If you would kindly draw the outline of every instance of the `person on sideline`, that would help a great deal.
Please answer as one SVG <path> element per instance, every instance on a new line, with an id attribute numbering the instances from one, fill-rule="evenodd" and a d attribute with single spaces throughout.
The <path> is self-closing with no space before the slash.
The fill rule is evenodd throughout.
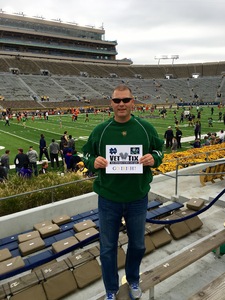
<path id="1" fill-rule="evenodd" d="M 49 171 L 47 170 L 48 168 L 48 161 L 43 161 L 41 167 L 40 171 L 39 169 L 39 174 L 45 174 Z"/>
<path id="2" fill-rule="evenodd" d="M 172 141 L 174 136 L 173 131 L 171 127 L 172 126 L 168 126 L 168 128 L 165 132 L 164 137 L 166 141 L 166 148 L 171 148 L 172 146 Z"/>
<path id="3" fill-rule="evenodd" d="M 56 165 L 58 169 L 59 167 L 59 155 L 60 149 L 59 144 L 54 140 L 56 139 L 52 139 L 52 141 L 49 146 L 50 159 L 51 163 L 51 167 L 53 170 L 54 166 L 54 161 L 56 161 Z"/>
<path id="4" fill-rule="evenodd" d="M 7 175 L 8 175 L 10 168 L 9 160 L 10 150 L 6 150 L 4 154 L 2 155 L 0 160 L 2 165 L 6 168 Z"/>
<path id="5" fill-rule="evenodd" d="M 68 148 L 71 148 L 73 152 L 75 149 L 75 141 L 73 137 L 71 136 L 73 135 L 69 135 L 68 146 Z"/>
<path id="6" fill-rule="evenodd" d="M 177 147 L 178 149 L 181 148 L 181 144 L 182 132 L 179 128 L 178 126 L 176 129 L 176 134 L 175 135 L 177 142 Z"/>
<path id="7" fill-rule="evenodd" d="M 114 117 L 96 126 L 85 145 L 83 146 L 84 160 L 89 171 L 96 173 L 97 177 L 94 182 L 94 190 L 98 195 L 98 204 L 100 228 L 100 255 L 102 270 L 103 280 L 106 292 L 106 300 L 115 299 L 119 288 L 119 284 L 117 262 L 117 250 L 119 233 L 122 217 L 125 220 L 128 238 L 129 239 L 126 257 L 126 265 L 125 267 L 126 277 L 129 287 L 129 294 L 132 299 L 139 299 L 142 294 L 139 284 L 139 276 L 140 266 L 145 250 L 144 235 L 145 231 L 146 213 L 148 201 L 148 193 L 150 189 L 150 183 L 153 179 L 151 167 L 157 167 L 161 164 L 163 156 L 162 152 L 164 141 L 158 138 L 158 134 L 153 126 L 146 121 L 131 114 L 134 107 L 134 98 L 129 87 L 120 84 L 113 92 L 111 102 L 114 113 Z"/>
<path id="8" fill-rule="evenodd" d="M 29 160 L 27 154 L 24 153 L 22 148 L 19 148 L 18 150 L 18 154 L 16 155 L 14 159 L 14 163 L 16 168 L 16 172 L 18 175 L 22 167 L 26 166 L 24 165 L 29 165 Z"/>
<path id="9" fill-rule="evenodd" d="M 0 183 L 1 183 L 5 182 L 8 178 L 8 176 L 7 171 L 5 166 L 0 162 Z"/>
<path id="10" fill-rule="evenodd" d="M 173 153 L 177 151 L 178 145 L 176 137 L 173 137 L 172 143 L 171 150 Z"/>
<path id="11" fill-rule="evenodd" d="M 37 151 L 33 149 L 33 146 L 30 146 L 28 151 L 27 154 L 29 161 L 29 167 L 32 171 L 33 170 L 35 176 L 38 176 L 38 172 L 37 163 L 38 155 Z"/>
<path id="12" fill-rule="evenodd" d="M 39 161 L 42 161 L 42 157 L 44 154 L 46 158 L 49 162 L 50 160 L 47 148 L 47 146 L 44 135 L 42 134 L 41 133 L 39 144 L 39 150 L 40 148 L 39 157 Z"/>

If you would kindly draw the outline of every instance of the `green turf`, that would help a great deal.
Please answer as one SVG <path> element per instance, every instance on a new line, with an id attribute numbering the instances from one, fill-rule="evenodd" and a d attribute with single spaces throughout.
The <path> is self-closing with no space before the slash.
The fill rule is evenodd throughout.
<path id="1" fill-rule="evenodd" d="M 49 120 L 47 121 L 43 119 L 37 119 L 33 122 L 30 116 L 26 123 L 26 128 L 23 127 L 22 122 L 18 123 L 16 118 L 10 121 L 10 126 L 5 126 L 5 122 L 3 119 L 0 123 L 0 146 L 5 147 L 0 150 L 0 156 L 4 153 L 6 148 L 11 151 L 10 156 L 10 164 L 13 164 L 14 157 L 18 153 L 17 148 L 23 148 L 26 153 L 31 144 L 39 154 L 39 144 L 40 134 L 44 133 L 47 144 L 49 145 L 52 139 L 59 140 L 65 130 L 76 139 L 76 147 L 79 153 L 82 146 L 95 126 L 103 121 L 103 120 L 108 118 L 107 114 L 100 113 L 97 115 L 89 114 L 89 122 L 85 122 L 85 114 L 80 114 L 77 121 L 72 121 L 71 115 L 65 115 L 61 116 L 62 124 L 62 128 L 60 125 L 60 120 L 59 116 L 49 116 Z M 175 133 L 175 126 L 173 109 L 167 111 L 167 115 L 165 119 L 159 118 L 159 114 L 158 110 L 153 113 L 154 118 L 146 118 L 146 120 L 153 124 L 157 130 L 161 138 L 163 138 L 164 133 L 168 126 L 172 126 Z M 202 131 L 202 135 L 208 132 L 217 132 L 225 128 L 224 122 L 219 122 L 218 119 L 219 108 L 215 107 L 213 117 L 213 128 L 208 128 L 208 119 L 211 115 L 211 111 L 210 107 L 204 107 L 203 110 L 201 119 Z M 188 122 L 184 120 L 184 123 L 179 125 L 179 126 L 183 133 L 183 137 L 192 136 L 194 135 L 194 127 L 188 127 Z M 139 115 L 144 117 L 149 115 L 149 112 L 142 113 L 135 112 L 134 115 Z M 183 143 L 183 150 L 191 147 L 189 143 Z M 180 119 L 181 107 L 177 113 L 178 120 Z M 196 108 L 193 108 L 192 113 L 197 115 Z M 225 112 L 225 107 L 220 111 Z M 169 153 L 170 149 L 165 151 Z"/>

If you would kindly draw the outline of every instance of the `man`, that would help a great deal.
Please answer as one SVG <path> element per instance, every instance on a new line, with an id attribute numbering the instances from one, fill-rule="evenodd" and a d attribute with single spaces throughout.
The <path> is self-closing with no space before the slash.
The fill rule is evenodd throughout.
<path id="1" fill-rule="evenodd" d="M 9 116 L 7 114 L 5 117 L 5 127 L 6 125 L 10 126 L 9 121 Z"/>
<path id="2" fill-rule="evenodd" d="M 9 158 L 10 150 L 6 150 L 5 152 L 6 153 L 2 155 L 1 158 L 1 162 L 2 166 L 4 166 L 8 175 L 10 167 L 9 162 Z"/>
<path id="3" fill-rule="evenodd" d="M 96 173 L 97 177 L 94 183 L 94 191 L 99 195 L 98 202 L 100 229 L 100 255 L 103 279 L 106 291 L 106 299 L 116 299 L 116 294 L 119 288 L 118 272 L 117 267 L 117 249 L 119 232 L 122 218 L 125 220 L 129 240 L 126 258 L 126 265 L 125 269 L 127 281 L 129 285 L 129 292 L 131 299 L 140 299 L 142 292 L 139 286 L 139 272 L 141 261 L 145 252 L 144 234 L 145 230 L 146 214 L 148 199 L 147 195 L 150 189 L 150 183 L 153 179 L 150 167 L 157 167 L 161 164 L 163 156 L 162 153 L 163 141 L 159 139 L 157 132 L 151 124 L 144 120 L 134 117 L 131 113 L 134 106 L 134 98 L 130 89 L 124 85 L 120 85 L 114 91 L 112 95 L 111 103 L 114 113 L 114 117 L 95 127 L 87 142 L 83 147 L 83 151 L 86 159 L 85 164 L 89 171 Z"/>
<path id="4" fill-rule="evenodd" d="M 68 132 L 66 131 L 64 131 L 64 133 L 61 137 L 61 142 L 62 140 L 63 144 L 68 144 Z"/>
<path id="5" fill-rule="evenodd" d="M 79 163 L 81 161 L 81 157 L 78 155 L 76 150 L 75 149 L 70 160 L 71 168 L 72 172 L 76 172 L 78 170 L 77 163 Z"/>
<path id="6" fill-rule="evenodd" d="M 49 171 L 47 170 L 48 168 L 48 161 L 43 161 L 41 167 L 40 171 L 39 169 L 39 174 L 45 174 Z"/>
<path id="7" fill-rule="evenodd" d="M 219 138 L 219 143 L 221 143 L 225 142 L 225 134 L 223 128 L 221 131 L 220 129 Z"/>
<path id="8" fill-rule="evenodd" d="M 56 140 L 54 139 L 52 139 L 52 141 L 49 146 L 50 157 L 51 163 L 51 167 L 54 168 L 54 159 L 56 162 L 57 168 L 59 168 L 59 162 L 58 155 L 60 151 L 60 148 L 58 143 L 54 141 Z"/>
<path id="9" fill-rule="evenodd" d="M 173 131 L 171 127 L 172 126 L 168 126 L 168 128 L 165 132 L 164 137 L 166 140 L 166 148 L 171 148 L 172 146 L 172 141 L 174 136 Z"/>
<path id="10" fill-rule="evenodd" d="M 73 137 L 71 136 L 73 135 L 69 135 L 68 146 L 68 148 L 72 149 L 74 152 L 75 148 L 75 141 Z"/>
<path id="11" fill-rule="evenodd" d="M 29 165 L 29 160 L 27 154 L 23 153 L 23 149 L 21 148 L 18 149 L 18 154 L 16 155 L 14 159 L 14 163 L 16 167 L 16 172 L 18 175 L 22 167 L 26 166 L 24 165 Z"/>
<path id="12" fill-rule="evenodd" d="M 49 155 L 48 153 L 47 146 L 44 135 L 42 134 L 41 133 L 39 144 L 40 153 L 39 154 L 39 161 L 42 161 L 42 158 L 43 154 L 44 154 L 47 160 L 50 161 Z"/>
<path id="13" fill-rule="evenodd" d="M 198 120 L 195 124 L 194 132 L 195 138 L 196 139 L 201 139 L 201 122 L 199 121 Z"/>
<path id="14" fill-rule="evenodd" d="M 182 132 L 177 126 L 176 131 L 176 135 L 177 143 L 177 147 L 178 149 L 181 148 L 181 140 L 182 136 Z"/>
<path id="15" fill-rule="evenodd" d="M 6 168 L 0 161 L 0 183 L 1 183 L 7 180 L 7 173 Z"/>
<path id="16" fill-rule="evenodd" d="M 38 155 L 37 151 L 33 149 L 33 146 L 30 146 L 28 151 L 27 154 L 29 161 L 29 168 L 34 171 L 34 175 L 37 176 L 38 176 L 37 162 L 38 156 Z"/>

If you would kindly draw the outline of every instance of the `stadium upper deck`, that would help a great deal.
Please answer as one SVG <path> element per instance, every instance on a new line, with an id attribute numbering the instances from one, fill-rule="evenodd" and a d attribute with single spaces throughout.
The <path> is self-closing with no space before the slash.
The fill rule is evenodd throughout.
<path id="1" fill-rule="evenodd" d="M 209 102 L 216 103 L 225 101 L 225 61 L 208 63 L 160 65 L 134 65 L 130 59 L 116 60 L 116 41 L 104 41 L 105 28 L 83 27 L 74 24 L 64 23 L 60 20 L 50 21 L 38 18 L 29 18 L 22 15 L 12 15 L 0 13 L 0 93 L 1 105 L 0 109 L 7 107 L 43 107 L 54 106 L 53 102 L 64 107 L 67 101 L 76 101 L 76 105 L 82 100 L 88 99 L 97 105 L 103 100 L 109 97 L 110 92 L 114 86 L 122 82 L 129 83 L 137 99 L 146 104 L 159 104 L 185 102 L 189 103 Z M 50 99 L 49 103 L 41 102 L 43 95 Z"/>
<path id="2" fill-rule="evenodd" d="M 13 15 L 2 13 L 0 15 L 0 50 L 2 54 L 10 54 L 26 56 L 43 57 L 59 57 L 67 59 L 76 59 L 84 61 L 98 60 L 101 61 L 115 61 L 117 52 L 116 49 L 117 41 L 105 41 L 104 36 L 105 32 L 104 28 L 83 27 L 70 23 L 64 23 L 60 20 L 54 20 L 48 21 L 44 19 L 32 18 L 25 17 L 24 15 Z"/>

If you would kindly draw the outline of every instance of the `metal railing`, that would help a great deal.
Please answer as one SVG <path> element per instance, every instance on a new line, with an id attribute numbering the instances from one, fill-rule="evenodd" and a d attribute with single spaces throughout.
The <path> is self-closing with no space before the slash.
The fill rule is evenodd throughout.
<path id="1" fill-rule="evenodd" d="M 9 196 L 0 198 L 0 202 L 2 200 L 6 200 L 18 197 L 23 197 L 21 196 L 29 195 L 35 193 L 37 193 L 50 190 L 51 192 L 51 203 L 54 203 L 54 190 L 60 187 L 61 187 L 73 184 L 77 184 L 81 182 L 87 181 L 88 180 L 92 180 L 96 178 L 96 176 L 94 176 L 92 177 L 84 178 L 77 180 L 56 185 L 35 190 L 18 194 L 16 194 Z"/>
<path id="2" fill-rule="evenodd" d="M 220 163 L 225 162 L 225 159 L 215 160 L 211 160 L 211 161 L 208 159 L 210 154 L 214 152 L 219 152 L 217 151 L 225 150 L 225 148 L 221 148 L 223 149 L 219 149 L 205 152 L 201 152 L 188 156 L 175 158 L 170 160 L 167 160 L 167 162 L 171 162 L 175 160 L 176 160 L 176 165 L 175 176 L 173 176 L 169 174 L 160 172 L 155 170 L 157 173 L 175 179 L 175 196 L 179 195 L 178 194 L 178 178 L 184 176 L 198 176 L 203 175 L 203 173 L 181 174 L 179 174 L 179 166 L 185 166 L 201 164 L 216 164 Z M 39 189 L 31 191 L 0 198 L 0 202 L 2 200 L 6 200 L 31 194 L 35 193 L 39 193 L 45 191 L 51 190 L 51 203 L 54 203 L 54 190 L 60 187 L 66 186 L 68 185 L 75 184 L 88 180 L 92 180 L 96 178 L 98 176 L 94 176 L 92 177 L 84 178 L 77 180 L 52 186 Z M 206 157 L 204 161 L 198 162 L 194 161 L 190 162 L 189 161 L 184 163 L 179 162 L 180 160 L 198 156 L 200 155 L 206 155 Z M 216 175 L 225 174 L 224 172 L 220 173 L 207 173 L 208 175 L 212 175 L 210 174 Z"/>
<path id="3" fill-rule="evenodd" d="M 187 165 L 187 163 L 179 163 L 176 165 L 175 180 L 176 180 L 175 187 L 175 196 L 178 196 L 178 179 L 179 177 L 190 176 L 202 176 L 206 174 L 203 172 L 199 173 L 185 174 L 178 174 L 179 168 L 179 166 L 182 166 Z M 205 164 L 216 165 L 223 163 L 225 163 L 225 159 L 221 159 L 223 160 L 208 161 L 202 162 L 189 162 L 188 164 L 191 165 Z M 221 175 L 225 174 L 225 172 L 212 172 L 214 173 L 207 172 L 207 175 Z"/>

